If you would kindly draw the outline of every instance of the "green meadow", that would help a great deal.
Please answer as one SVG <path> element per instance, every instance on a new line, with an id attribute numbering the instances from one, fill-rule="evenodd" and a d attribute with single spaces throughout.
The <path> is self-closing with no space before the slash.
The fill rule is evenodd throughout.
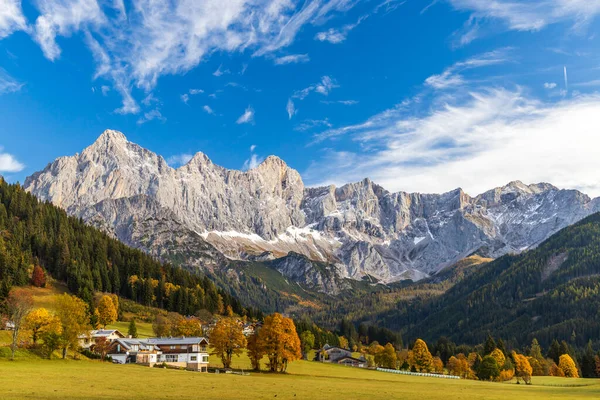
<path id="1" fill-rule="evenodd" d="M 535 377 L 531 386 L 508 383 L 495 383 L 406 376 L 307 361 L 297 361 L 289 365 L 288 374 L 251 373 L 247 376 L 228 374 L 210 374 L 186 371 L 151 368 L 135 365 L 117 365 L 86 360 L 44 360 L 24 357 L 12 362 L 3 357 L 0 361 L 0 399 L 111 399 L 116 398 L 139 399 L 195 399 L 199 398 L 218 399 L 291 399 L 295 398 L 318 399 L 449 399 L 600 399 L 600 380 Z M 239 357 L 233 367 L 242 367 L 248 365 L 247 358 Z M 215 365 L 218 360 L 211 360 Z"/>

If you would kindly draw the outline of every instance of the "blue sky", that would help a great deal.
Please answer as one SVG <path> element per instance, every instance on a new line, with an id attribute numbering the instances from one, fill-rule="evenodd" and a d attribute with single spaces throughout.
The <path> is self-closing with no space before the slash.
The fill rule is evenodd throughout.
<path id="1" fill-rule="evenodd" d="M 236 169 L 252 168 L 269 154 L 276 154 L 301 173 L 307 185 L 341 184 L 369 177 L 390 190 L 441 192 L 462 186 L 470 195 L 518 179 L 528 183 L 547 181 L 561 187 L 574 188 L 600 196 L 600 159 L 597 155 L 600 115 L 599 0 L 504 0 L 372 1 L 210 0 L 197 1 L 115 0 L 0 0 L 0 172 L 11 181 L 21 181 L 57 157 L 80 152 L 107 128 L 120 130 L 131 140 L 158 153 L 176 167 L 201 150 L 217 164 Z"/>

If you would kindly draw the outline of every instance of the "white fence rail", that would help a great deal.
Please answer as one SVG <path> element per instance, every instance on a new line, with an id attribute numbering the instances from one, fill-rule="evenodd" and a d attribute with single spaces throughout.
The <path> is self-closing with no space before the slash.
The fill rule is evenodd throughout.
<path id="1" fill-rule="evenodd" d="M 460 379 L 460 377 L 451 375 L 436 374 L 428 373 L 420 373 L 401 370 L 388 369 L 384 368 L 377 368 L 377 371 L 406 375 L 416 376 L 429 377 L 449 379 Z"/>

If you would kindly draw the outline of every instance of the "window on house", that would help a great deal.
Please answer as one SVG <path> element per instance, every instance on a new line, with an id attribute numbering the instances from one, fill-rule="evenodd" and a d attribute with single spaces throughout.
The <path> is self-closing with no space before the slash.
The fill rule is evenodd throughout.
<path id="1" fill-rule="evenodd" d="M 174 354 L 167 354 L 165 358 L 166 358 L 166 362 L 177 362 L 178 360 L 178 355 Z"/>
<path id="2" fill-rule="evenodd" d="M 170 348 L 172 350 L 176 349 L 176 346 L 175 345 L 171 345 Z"/>
<path id="3" fill-rule="evenodd" d="M 191 356 L 190 359 L 192 361 L 197 361 L 197 356 Z"/>
<path id="4" fill-rule="evenodd" d="M 202 362 L 207 363 L 208 363 L 208 356 L 202 356 Z"/>

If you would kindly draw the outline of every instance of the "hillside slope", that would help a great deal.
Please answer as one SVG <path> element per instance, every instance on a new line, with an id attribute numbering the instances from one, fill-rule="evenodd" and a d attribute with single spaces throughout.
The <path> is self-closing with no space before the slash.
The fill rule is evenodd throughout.
<path id="1" fill-rule="evenodd" d="M 545 346 L 553 339 L 563 339 L 582 347 L 591 339 L 596 342 L 600 339 L 600 212 L 556 233 L 535 249 L 517 256 L 505 256 L 482 266 L 443 294 L 417 306 L 388 311 L 375 317 L 380 321 L 384 321 L 388 327 L 402 330 L 409 338 L 422 337 L 433 340 L 445 335 L 460 343 L 481 343 L 489 332 L 513 343 L 523 345 L 529 343 L 534 336 Z"/>

